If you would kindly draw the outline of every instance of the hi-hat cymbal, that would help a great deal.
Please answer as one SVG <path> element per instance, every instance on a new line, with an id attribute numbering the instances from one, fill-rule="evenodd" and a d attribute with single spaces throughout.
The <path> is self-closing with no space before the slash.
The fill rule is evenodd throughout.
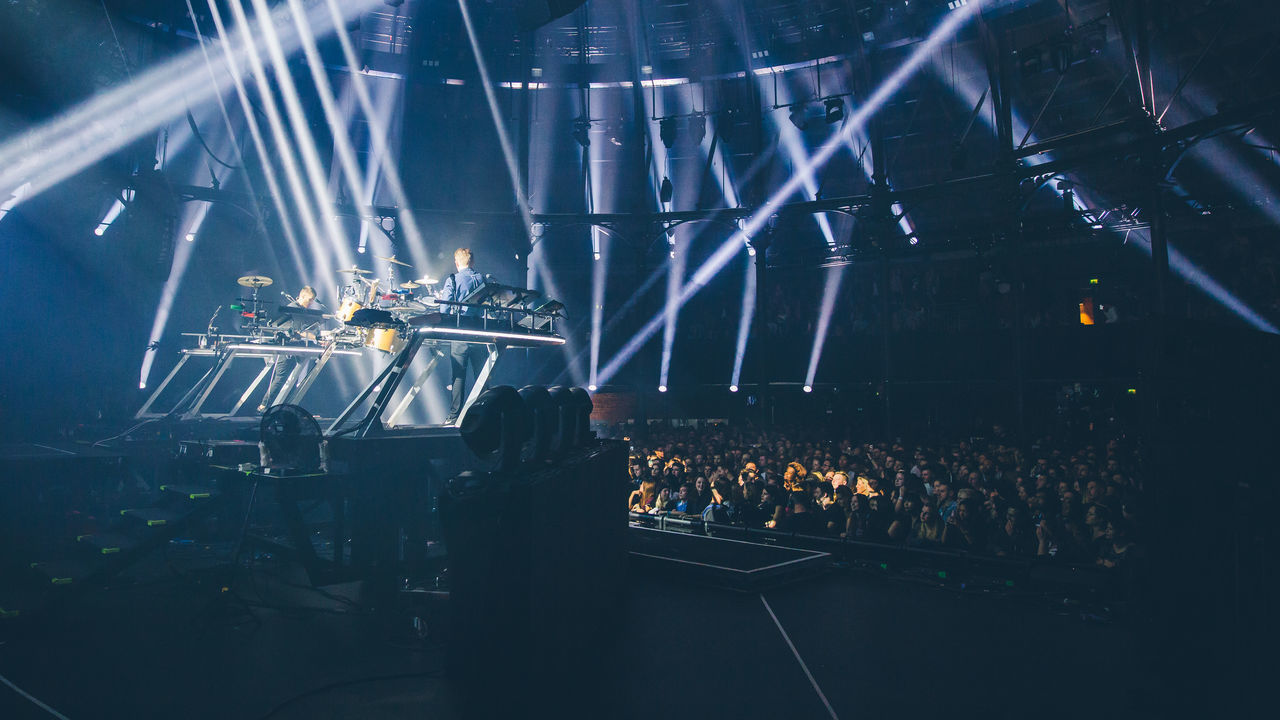
<path id="1" fill-rule="evenodd" d="M 421 285 L 415 282 L 409 281 L 411 282 L 405 282 L 400 284 L 400 288 L 411 289 L 415 289 L 421 287 Z"/>
<path id="2" fill-rule="evenodd" d="M 248 275 L 238 278 L 237 282 L 240 286 L 252 288 L 260 288 L 269 286 L 273 284 L 272 278 L 266 276 L 252 275 Z"/>
<path id="3" fill-rule="evenodd" d="M 390 257 L 373 256 L 377 259 L 385 261 L 407 267 L 411 267 L 411 265 L 402 261 L 396 259 L 395 254 Z"/>
<path id="4" fill-rule="evenodd" d="M 341 269 L 336 272 L 342 273 L 360 275 L 371 274 L 371 271 L 361 269 L 353 265 L 350 269 Z"/>

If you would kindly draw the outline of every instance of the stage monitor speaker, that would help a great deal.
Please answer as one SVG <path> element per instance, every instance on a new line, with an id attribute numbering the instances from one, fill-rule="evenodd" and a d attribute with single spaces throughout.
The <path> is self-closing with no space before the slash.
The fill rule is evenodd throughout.
<path id="1" fill-rule="evenodd" d="M 522 0 L 516 6 L 516 15 L 521 29 L 531 31 L 568 14 L 584 4 L 586 0 Z"/>

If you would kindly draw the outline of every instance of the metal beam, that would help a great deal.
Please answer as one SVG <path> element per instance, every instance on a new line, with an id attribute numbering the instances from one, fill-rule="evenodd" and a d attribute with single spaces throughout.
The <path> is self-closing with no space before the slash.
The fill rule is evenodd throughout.
<path id="1" fill-rule="evenodd" d="M 1015 168 L 1016 177 L 1026 178 L 1073 169 L 1087 163 L 1134 153 L 1153 142 L 1163 149 L 1224 128 L 1255 122 L 1259 118 L 1280 113 L 1280 92 L 1257 101 L 1224 109 L 1213 115 L 1154 135 L 1139 136 L 1138 132 L 1148 125 L 1140 121 L 1126 120 L 1028 145 L 1014 155 L 1018 158 L 1095 144 L 1118 135 L 1120 140 L 1105 147 L 1091 149 L 1045 163 Z M 605 226 L 654 223 L 664 224 L 713 219 L 731 221 L 752 216 L 758 208 L 744 207 L 650 213 L 534 213 L 532 221 L 545 224 L 595 224 Z M 347 205 L 334 208 L 339 215 L 367 217 L 394 217 L 403 212 L 426 215 L 509 222 L 515 218 L 514 212 L 480 212 L 431 208 L 411 209 L 382 206 L 360 206 Z M 892 201 L 907 201 L 936 196 L 997 181 L 1005 175 L 985 174 L 888 192 Z M 872 197 L 868 194 L 793 203 L 781 206 L 776 213 L 786 215 L 847 210 L 871 205 Z M 255 199 L 251 195 L 204 187 L 179 185 L 174 188 L 179 197 L 210 202 L 247 203 Z M 1135 137 L 1122 137 L 1126 131 Z"/>
<path id="2" fill-rule="evenodd" d="M 1053 87 L 1039 109 L 1031 124 L 1027 129 L 1015 152 L 1023 149 L 1039 125 L 1062 83 L 1066 75 L 1066 71 L 1058 74 L 1058 77 Z"/>

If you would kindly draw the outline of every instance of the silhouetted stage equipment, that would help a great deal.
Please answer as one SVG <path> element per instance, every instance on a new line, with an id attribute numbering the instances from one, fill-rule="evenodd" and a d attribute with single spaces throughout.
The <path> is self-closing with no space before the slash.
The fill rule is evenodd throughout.
<path id="1" fill-rule="evenodd" d="M 470 471 L 452 479 L 440 499 L 440 516 L 448 549 L 451 581 L 448 669 L 476 717 L 512 717 L 529 714 L 529 708 L 556 707 L 556 716 L 583 717 L 604 687 L 595 677 L 625 618 L 623 602 L 626 518 L 623 498 L 627 487 L 627 447 L 614 441 L 597 442 L 587 428 L 591 400 L 581 389 L 542 391 L 498 387 L 484 393 L 462 423 L 462 438 L 489 471 Z M 503 692 L 493 692 L 494 678 L 501 678 Z"/>

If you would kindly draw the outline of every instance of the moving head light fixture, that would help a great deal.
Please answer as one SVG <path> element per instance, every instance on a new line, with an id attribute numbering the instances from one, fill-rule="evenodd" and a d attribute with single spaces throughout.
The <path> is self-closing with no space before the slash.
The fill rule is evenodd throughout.
<path id="1" fill-rule="evenodd" d="M 660 138 L 665 148 L 669 150 L 674 146 L 677 136 L 676 117 L 664 117 L 659 122 L 659 132 Z"/>
<path id="2" fill-rule="evenodd" d="M 689 131 L 692 141 L 695 146 L 701 146 L 706 134 L 706 116 L 698 113 L 689 118 Z"/>
<path id="3" fill-rule="evenodd" d="M 574 139 L 581 147 L 586 148 L 590 146 L 591 142 L 589 136 L 589 132 L 591 125 L 591 121 L 584 118 L 578 118 L 573 123 L 572 135 Z"/>
<path id="4" fill-rule="evenodd" d="M 824 100 L 825 110 L 825 122 L 828 124 L 835 124 L 840 122 L 845 118 L 844 101 L 841 97 L 833 97 Z"/>

